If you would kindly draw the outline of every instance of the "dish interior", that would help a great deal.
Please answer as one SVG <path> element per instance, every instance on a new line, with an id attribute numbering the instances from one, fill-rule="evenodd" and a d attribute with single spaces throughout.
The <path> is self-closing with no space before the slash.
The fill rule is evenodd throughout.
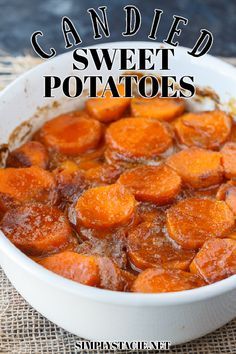
<path id="1" fill-rule="evenodd" d="M 10 151 L 2 150 L 7 155 L 5 167 L 0 170 L 0 192 L 1 230 L 16 247 L 42 266 L 64 277 L 85 285 L 116 291 L 150 293 L 183 291 L 211 284 L 236 274 L 236 232 L 235 225 L 236 203 L 236 171 L 234 167 L 236 160 L 236 126 L 231 115 L 211 99 L 211 108 L 196 108 L 192 101 L 170 98 L 145 99 L 138 97 L 130 99 L 124 97 L 124 87 L 119 85 L 120 98 L 107 97 L 87 100 L 80 109 L 53 118 L 38 129 L 34 127 L 32 137 L 23 143 L 10 144 Z M 19 132 L 32 128 L 32 123 L 28 122 L 14 131 L 10 140 L 14 141 Z"/>

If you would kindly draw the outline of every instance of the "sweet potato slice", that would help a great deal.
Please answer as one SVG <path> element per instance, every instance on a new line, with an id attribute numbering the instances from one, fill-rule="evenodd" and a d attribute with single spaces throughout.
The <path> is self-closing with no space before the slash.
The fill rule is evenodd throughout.
<path id="1" fill-rule="evenodd" d="M 197 249 L 201 247 L 207 239 L 214 237 L 224 237 L 231 231 L 234 226 L 234 216 L 232 212 L 225 202 L 208 199 L 193 198 L 189 199 L 186 199 L 179 202 L 167 210 L 167 227 L 170 237 L 178 243 L 181 247 L 188 249 Z"/>
<path id="2" fill-rule="evenodd" d="M 3 211 L 8 209 L 12 205 L 33 201 L 44 203 L 50 203 L 54 204 L 57 200 L 56 184 L 53 175 L 49 172 L 36 166 L 34 166 L 27 168 L 12 168 L 0 169 L 0 209 Z"/>
<path id="3" fill-rule="evenodd" d="M 236 241 L 236 231 L 233 232 L 227 235 L 227 237 Z"/>
<path id="4" fill-rule="evenodd" d="M 56 169 L 53 172 L 56 180 L 58 193 L 62 203 L 72 203 L 76 201 L 83 191 L 85 189 L 87 189 L 87 184 L 84 177 L 83 173 L 79 169 L 78 165 L 72 161 L 68 160 L 63 163 Z"/>
<path id="5" fill-rule="evenodd" d="M 119 168 L 123 171 L 127 170 L 128 169 L 133 168 L 137 166 L 141 163 L 145 163 L 145 160 L 143 159 L 134 159 L 125 157 L 125 155 L 122 155 L 118 152 L 113 149 L 112 150 L 108 148 L 107 148 L 104 153 L 105 162 L 110 165 L 115 166 Z M 154 160 L 158 160 L 158 157 L 157 159 Z"/>
<path id="6" fill-rule="evenodd" d="M 97 164 L 97 166 L 92 167 L 84 171 L 84 175 L 87 181 L 92 184 L 96 185 L 107 184 L 111 184 L 116 182 L 122 171 L 122 170 L 119 166 L 113 165 L 106 163 L 99 163 L 101 164 Z"/>
<path id="7" fill-rule="evenodd" d="M 135 279 L 135 276 L 129 272 L 121 269 L 109 258 L 107 257 L 94 256 L 96 257 L 96 261 L 98 265 L 100 278 L 100 281 L 98 286 L 103 289 L 111 290 L 116 291 L 130 291 L 132 285 Z"/>
<path id="8" fill-rule="evenodd" d="M 134 282 L 137 277 L 137 276 L 130 272 L 125 270 L 121 270 L 121 272 L 124 284 L 123 287 L 123 291 L 128 292 L 130 292 L 132 288 Z"/>
<path id="9" fill-rule="evenodd" d="M 111 96 L 111 91 L 106 91 L 104 99 L 100 97 L 88 99 L 86 102 L 86 108 L 89 114 L 99 121 L 104 122 L 109 122 L 114 121 L 120 118 L 129 106 L 131 98 L 120 97 L 116 98 Z M 124 85 L 117 85 L 118 93 L 119 91 L 120 96 L 124 96 L 125 92 Z M 98 94 L 98 96 L 101 95 L 101 90 Z"/>
<path id="10" fill-rule="evenodd" d="M 123 225 L 130 221 L 134 213 L 135 205 L 135 200 L 132 194 L 122 186 L 118 184 L 114 184 L 112 185 L 92 188 L 84 192 L 77 202 L 75 208 L 77 216 L 77 226 L 81 225 L 88 228 L 102 229 L 118 227 Z"/>
<path id="11" fill-rule="evenodd" d="M 123 271 L 107 257 L 97 257 L 97 263 L 99 268 L 100 274 L 100 282 L 99 287 L 105 289 L 111 290 L 122 291 L 125 289 L 130 288 L 130 278 L 127 277 L 127 274 Z"/>
<path id="12" fill-rule="evenodd" d="M 231 132 L 229 138 L 227 139 L 231 142 L 232 142 L 236 143 L 236 125 L 234 121 L 233 120 L 232 125 Z"/>
<path id="13" fill-rule="evenodd" d="M 68 245 L 72 231 L 69 223 L 65 215 L 60 210 L 55 207 L 41 204 L 26 204 L 10 210 L 6 212 L 1 222 L 1 228 L 4 233 L 14 244 L 17 247 L 28 255 L 38 256 L 52 252 L 55 252 L 63 248 Z"/>
<path id="14" fill-rule="evenodd" d="M 230 276 L 236 274 L 236 240 L 231 239 L 227 238 L 223 239 L 215 238 L 206 241 L 203 246 L 197 254 L 194 259 L 190 266 L 190 271 L 195 274 L 197 274 L 203 278 L 207 283 L 213 283 L 217 281 L 221 280 Z"/>
<path id="15" fill-rule="evenodd" d="M 38 134 L 38 139 L 43 142 L 43 144 L 55 151 L 68 155 L 72 156 L 81 154 L 87 151 L 96 147 L 100 141 L 102 136 L 102 125 L 96 120 L 83 117 L 79 117 L 71 115 L 61 115 L 44 124 Z"/>
<path id="16" fill-rule="evenodd" d="M 233 188 L 228 189 L 226 193 L 225 201 L 226 203 L 230 208 L 234 214 L 235 216 L 236 214 L 236 187 L 231 187 Z"/>
<path id="17" fill-rule="evenodd" d="M 10 152 L 7 159 L 6 164 L 7 167 L 23 167 L 38 166 L 44 169 L 48 168 L 49 158 L 48 153 L 46 149 L 40 142 L 34 141 L 29 141 L 18 148 Z"/>
<path id="18" fill-rule="evenodd" d="M 178 118 L 174 125 L 178 140 L 182 144 L 190 147 L 195 146 L 208 149 L 214 149 L 219 148 L 222 143 L 224 143 L 230 134 L 232 121 L 230 117 L 224 112 L 219 110 L 204 112 L 192 113 L 188 113 Z"/>
<path id="19" fill-rule="evenodd" d="M 131 230 L 128 234 L 128 255 L 132 265 L 139 270 L 143 270 L 149 268 L 161 266 L 165 268 L 187 270 L 195 254 L 195 250 L 186 250 L 182 249 L 167 238 L 163 230 L 163 224 L 156 224 L 148 222 L 144 222 Z"/>
<path id="20" fill-rule="evenodd" d="M 122 270 L 113 263 L 108 257 L 90 256 L 83 255 L 75 252 L 65 251 L 64 252 L 50 256 L 39 261 L 40 264 L 49 270 L 71 280 L 78 282 L 82 284 L 101 288 L 103 289 L 121 291 L 129 291 L 135 278 L 132 274 Z"/>
<path id="21" fill-rule="evenodd" d="M 222 184 L 219 188 L 217 192 L 216 197 L 218 200 L 222 200 L 226 202 L 227 206 L 228 205 L 235 215 L 236 215 L 236 181 L 232 180 L 231 180 L 226 183 Z"/>
<path id="22" fill-rule="evenodd" d="M 236 176 L 236 143 L 230 142 L 228 144 L 227 142 L 221 150 L 223 167 L 224 169 L 224 174 L 227 179 L 235 178 Z"/>
<path id="23" fill-rule="evenodd" d="M 134 282 L 131 290 L 134 292 L 147 293 L 158 293 L 173 292 L 193 289 L 194 288 L 200 287 L 205 285 L 204 281 L 196 275 L 180 270 L 168 270 L 160 268 L 152 268 L 146 270 L 139 274 Z"/>
<path id="24" fill-rule="evenodd" d="M 100 278 L 99 269 L 96 257 L 92 256 L 87 256 L 79 254 L 75 252 L 67 251 L 61 253 L 53 255 L 43 259 L 39 262 L 42 266 L 55 273 L 69 279 L 80 283 L 85 285 L 96 286 L 100 285 Z"/>
<path id="25" fill-rule="evenodd" d="M 122 174 L 119 179 L 118 182 L 126 187 L 134 194 L 136 199 L 140 201 L 147 202 L 151 202 L 160 205 L 170 204 L 180 191 L 181 187 L 181 179 L 177 173 L 173 170 L 167 166 L 162 165 L 160 166 L 141 166 L 127 171 Z"/>
<path id="26" fill-rule="evenodd" d="M 133 116 L 138 117 L 149 117 L 165 121 L 170 121 L 179 116 L 183 114 L 185 110 L 185 105 L 183 100 L 172 98 L 161 98 L 156 98 L 149 99 L 143 98 L 133 98 L 131 102 L 131 112 Z"/>
<path id="27" fill-rule="evenodd" d="M 223 178 L 223 169 L 221 163 L 221 154 L 217 152 L 212 151 L 194 147 L 179 152 L 171 156 L 166 160 L 166 164 L 175 170 L 181 177 L 184 183 L 187 185 L 197 189 L 207 187 L 221 183 Z"/>
<path id="28" fill-rule="evenodd" d="M 230 208 L 234 214 L 235 216 L 236 214 L 236 185 L 235 181 L 230 181 L 226 183 L 221 185 L 217 192 L 216 197 L 218 200 L 222 200 L 226 202 L 226 203 Z"/>
<path id="29" fill-rule="evenodd" d="M 106 132 L 106 139 L 108 148 L 117 152 L 120 156 L 120 158 L 127 159 L 154 159 L 163 153 L 172 146 L 172 137 L 170 132 L 165 125 L 156 119 L 148 118 L 124 118 L 110 125 Z"/>

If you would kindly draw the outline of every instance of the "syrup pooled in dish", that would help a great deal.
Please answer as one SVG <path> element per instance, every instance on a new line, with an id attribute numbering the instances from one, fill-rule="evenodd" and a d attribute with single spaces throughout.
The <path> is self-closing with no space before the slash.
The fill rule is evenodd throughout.
<path id="1" fill-rule="evenodd" d="M 61 276 L 82 284 L 108 290 L 149 293 L 160 293 L 187 290 L 207 285 L 236 274 L 236 184 L 235 180 L 236 143 L 232 133 L 235 128 L 232 118 L 224 112 L 219 110 L 195 113 L 187 112 L 185 100 L 170 98 L 142 99 L 113 98 L 107 93 L 105 98 L 89 99 L 83 110 L 61 115 L 44 124 L 31 140 L 9 153 L 6 162 L 6 168 L 0 169 L 0 228 L 16 247 L 47 269 Z M 124 89 L 120 84 L 119 91 L 123 93 Z"/>

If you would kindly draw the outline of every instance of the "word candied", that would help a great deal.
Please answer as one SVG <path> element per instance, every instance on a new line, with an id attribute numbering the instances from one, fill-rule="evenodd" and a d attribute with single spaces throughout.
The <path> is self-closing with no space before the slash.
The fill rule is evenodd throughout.
<path id="1" fill-rule="evenodd" d="M 76 48 L 73 53 L 73 71 L 84 71 L 78 75 L 76 74 L 62 79 L 58 76 L 44 76 L 44 97 L 54 97 L 55 90 L 61 89 L 65 96 L 73 98 L 81 96 L 84 90 L 88 93 L 87 97 L 98 97 L 97 92 L 99 87 L 103 87 L 100 97 L 104 97 L 105 93 L 108 89 L 113 97 L 121 97 L 118 92 L 114 78 L 110 76 L 109 71 L 113 70 L 113 75 L 117 71 L 118 83 L 122 82 L 125 86 L 125 97 L 134 97 L 134 92 L 145 98 L 152 98 L 157 96 L 164 97 L 179 97 L 190 98 L 195 94 L 194 77 L 186 73 L 185 75 L 180 78 L 174 75 L 162 75 L 158 78 L 152 75 L 147 75 L 140 78 L 140 75 L 119 76 L 123 71 L 155 71 L 170 70 L 169 61 L 169 57 L 175 54 L 174 49 L 180 44 L 176 39 L 180 37 L 183 27 L 188 26 L 188 19 L 177 15 L 173 15 L 173 20 L 166 38 L 161 41 L 169 48 L 160 47 L 156 49 L 140 48 L 137 50 L 130 48 L 103 49 L 101 50 L 93 48 L 84 49 L 78 47 L 82 42 L 78 29 L 69 17 L 64 16 L 61 21 L 61 28 L 64 39 L 65 49 Z M 93 34 L 93 38 L 97 40 L 110 37 L 110 29 L 106 6 L 100 6 L 97 11 L 93 8 L 89 8 L 87 11 L 91 19 Z M 142 26 L 142 18 L 140 10 L 135 5 L 128 5 L 123 8 L 125 16 L 125 26 L 121 32 L 123 37 L 132 37 L 136 35 Z M 196 58 L 202 57 L 209 51 L 213 43 L 213 36 L 211 32 L 206 29 L 200 29 L 200 32 L 193 41 L 193 46 L 186 51 L 186 55 Z M 33 48 L 37 55 L 44 59 L 53 58 L 56 54 L 56 48 L 45 49 L 40 42 L 43 40 L 44 35 L 42 31 L 35 31 L 31 37 L 31 43 Z M 159 26 L 163 13 L 162 9 L 154 9 L 151 19 L 148 35 L 148 39 L 154 41 L 158 40 L 159 30 Z M 88 76 L 91 72 L 94 73 L 91 66 L 95 66 L 95 74 Z"/>
<path id="2" fill-rule="evenodd" d="M 107 15 L 107 7 L 105 6 L 98 7 L 100 14 L 94 8 L 90 8 L 86 11 L 89 13 L 91 20 L 94 34 L 93 38 L 96 40 L 110 37 L 109 21 Z M 121 33 L 123 37 L 132 37 L 136 35 L 142 26 L 142 18 L 139 9 L 133 5 L 128 5 L 123 8 L 125 14 L 126 26 L 125 31 Z M 61 20 L 61 27 L 65 43 L 65 50 L 81 44 L 82 40 L 78 31 L 71 19 L 65 16 Z M 200 29 L 200 34 L 195 43 L 192 49 L 188 51 L 188 54 L 195 57 L 199 57 L 207 53 L 210 49 L 213 43 L 213 36 L 211 32 L 206 29 Z M 188 25 L 188 19 L 177 15 L 173 15 L 173 20 L 168 35 L 163 41 L 165 43 L 176 48 L 179 44 L 175 37 L 180 37 L 183 27 Z M 50 48 L 49 52 L 44 50 L 40 43 L 40 37 L 44 36 L 42 31 L 35 31 L 31 37 L 31 41 L 33 49 L 41 58 L 48 59 L 53 57 L 57 54 L 55 48 Z M 155 9 L 153 16 L 150 13 L 150 18 L 152 18 L 148 39 L 155 41 L 158 37 L 158 31 L 163 12 L 161 9 Z"/>

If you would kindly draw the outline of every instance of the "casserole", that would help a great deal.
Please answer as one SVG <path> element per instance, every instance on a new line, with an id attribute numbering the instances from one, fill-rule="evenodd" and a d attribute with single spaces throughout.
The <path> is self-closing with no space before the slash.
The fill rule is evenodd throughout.
<path id="1" fill-rule="evenodd" d="M 100 340 L 167 340 L 174 344 L 182 343 L 201 336 L 218 328 L 235 317 L 236 311 L 236 275 L 232 277 L 202 288 L 182 292 L 163 294 L 138 294 L 114 292 L 87 287 L 62 278 L 47 271 L 32 261 L 15 248 L 1 233 L 0 244 L 0 262 L 7 275 L 15 287 L 29 303 L 50 320 L 67 330 L 73 333 L 89 339 Z M 0 122 L 0 144 L 6 144 L 12 141 L 11 133 L 17 126 L 30 119 L 32 119 L 24 125 L 14 142 L 15 146 L 41 125 L 45 121 L 58 114 L 78 108 L 82 104 L 83 99 L 67 99 L 60 97 L 60 93 L 53 99 L 43 99 L 43 75 L 57 75 L 63 78 L 73 74 L 71 52 L 49 61 L 32 70 L 17 80 L 1 93 L 0 100 L 0 110 L 2 118 Z M 176 48 L 173 73 L 183 76 L 187 72 L 195 77 L 195 82 L 202 86 L 211 86 L 220 96 L 223 102 L 227 101 L 234 91 L 236 82 L 235 68 L 209 56 L 199 59 L 187 57 L 185 48 Z M 100 47 L 155 48 L 158 44 L 141 42 L 111 43 Z M 114 69 L 112 75 L 117 76 L 119 71 Z M 105 70 L 103 75 L 109 75 Z"/>

